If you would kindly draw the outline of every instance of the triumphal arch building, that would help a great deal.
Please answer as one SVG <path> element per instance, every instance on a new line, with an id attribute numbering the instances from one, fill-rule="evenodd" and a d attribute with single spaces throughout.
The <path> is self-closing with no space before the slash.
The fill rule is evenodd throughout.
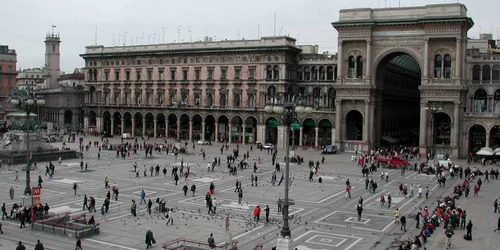
<path id="1" fill-rule="evenodd" d="M 463 112 L 466 106 L 467 90 L 464 58 L 467 45 L 467 32 L 473 25 L 472 19 L 468 17 L 466 7 L 461 4 L 442 4 L 416 7 L 374 9 L 366 8 L 341 10 L 339 20 L 331 25 L 338 31 L 338 79 L 335 85 L 336 94 L 335 143 L 347 151 L 355 149 L 369 150 L 385 141 L 389 143 L 397 138 L 414 139 L 414 144 L 419 146 L 420 155 L 424 155 L 430 152 L 438 153 L 448 153 L 455 157 L 463 157 L 467 150 L 461 139 Z"/>

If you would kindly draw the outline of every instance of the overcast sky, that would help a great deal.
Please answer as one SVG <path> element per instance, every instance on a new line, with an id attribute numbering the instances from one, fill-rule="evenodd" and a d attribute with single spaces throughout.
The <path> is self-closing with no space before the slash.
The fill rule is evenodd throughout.
<path id="1" fill-rule="evenodd" d="M 410 6 L 434 3 L 456 3 L 457 0 L 324 0 L 256 0 L 250 1 L 230 0 L 45 0 L 17 0 L 13 1 L 2 1 L 0 12 L 3 22 L 0 28 L 0 44 L 7 44 L 18 52 L 18 68 L 28 68 L 44 66 L 44 42 L 45 34 L 50 31 L 52 25 L 56 25 L 56 32 L 61 33 L 61 69 L 67 72 L 84 65 L 79 55 L 84 52 L 85 46 L 95 44 L 95 27 L 97 27 L 97 43 L 109 46 L 121 44 L 154 43 L 163 42 L 163 33 L 165 42 L 183 41 L 187 42 L 199 40 L 208 35 L 214 39 L 254 39 L 259 36 L 268 36 L 274 33 L 274 13 L 276 13 L 276 35 L 287 34 L 298 39 L 299 44 L 316 44 L 320 46 L 320 50 L 335 53 L 337 35 L 330 22 L 337 21 L 339 9 L 359 7 L 385 7 Z M 475 26 L 469 33 L 469 37 L 478 37 L 479 32 L 494 33 L 495 38 L 499 38 L 500 24 L 494 21 L 500 9 L 500 0 L 458 0 L 467 6 L 469 15 L 475 21 Z"/>

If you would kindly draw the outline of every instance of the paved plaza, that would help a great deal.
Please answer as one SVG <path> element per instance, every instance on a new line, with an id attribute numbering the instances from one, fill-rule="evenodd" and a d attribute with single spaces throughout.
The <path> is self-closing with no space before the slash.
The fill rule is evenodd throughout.
<path id="1" fill-rule="evenodd" d="M 116 158 L 116 151 L 101 151 L 101 160 L 97 160 L 97 147 L 84 152 L 84 162 L 88 164 L 89 172 L 80 171 L 79 159 L 55 163 L 55 177 L 51 180 L 44 176 L 46 163 L 38 163 L 39 169 L 32 172 L 32 186 L 36 186 L 36 179 L 40 174 L 44 179 L 41 200 L 43 204 L 48 203 L 52 212 L 63 212 L 82 213 L 83 195 L 95 197 L 98 211 L 108 191 L 104 186 L 104 177 L 109 177 L 110 185 L 118 187 L 120 191 L 118 201 L 112 200 L 109 213 L 102 220 L 99 211 L 94 213 L 101 226 L 100 235 L 82 239 L 83 249 L 144 249 L 145 232 L 149 228 L 153 231 L 157 243 L 153 248 L 161 250 L 161 244 L 179 238 L 184 238 L 206 242 L 211 232 L 218 244 L 227 240 L 225 215 L 230 214 L 230 233 L 233 239 L 238 241 L 239 249 L 251 249 L 261 242 L 266 250 L 275 245 L 282 223 L 282 216 L 277 210 L 277 197 L 284 197 L 284 186 L 271 185 L 271 175 L 274 169 L 271 165 L 271 155 L 254 147 L 250 154 L 250 167 L 261 158 L 263 162 L 258 167 L 259 182 L 257 187 L 251 185 L 250 179 L 253 169 L 239 170 L 236 176 L 230 175 L 225 167 L 226 157 L 237 145 L 232 145 L 221 155 L 220 144 L 197 146 L 194 151 L 189 143 L 189 154 L 177 156 L 153 153 L 153 157 L 144 158 L 144 150 L 124 159 Z M 320 187 L 316 175 L 313 182 L 309 182 L 307 162 L 321 160 L 319 150 L 297 150 L 296 154 L 304 157 L 305 165 L 290 164 L 293 177 L 290 193 L 296 204 L 290 208 L 293 246 L 303 250 L 344 249 L 348 250 L 387 249 L 396 241 L 416 234 L 414 215 L 416 208 L 425 206 L 434 207 L 436 198 L 451 194 L 451 188 L 457 180 L 450 180 L 445 188 L 439 188 L 433 177 L 409 171 L 402 177 L 399 170 L 389 170 L 389 182 L 381 181 L 377 172 L 369 177 L 378 182 L 376 194 L 366 191 L 360 168 L 350 160 L 350 154 L 326 155 L 320 173 L 324 184 Z M 493 179 L 491 183 L 485 183 L 479 197 L 463 199 L 456 202 L 468 211 L 468 219 L 472 219 L 474 224 L 474 241 L 464 241 L 461 236 L 466 232 L 457 230 L 454 240 L 455 249 L 499 249 L 495 242 L 499 235 L 493 233 L 498 217 L 494 215 L 492 205 L 500 182 Z M 4 234 L 0 234 L 0 249 L 13 249 L 20 239 L 31 249 L 39 238 L 48 249 L 74 249 L 75 239 L 19 228 L 19 221 L 4 220 L 3 225 Z M 0 175 L 0 202 L 5 202 L 9 211 L 14 202 L 21 202 L 25 181 L 21 166 L 16 166 L 9 172 L 4 165 Z M 175 208 L 173 225 L 165 225 L 166 219 L 156 212 L 151 215 L 147 213 L 145 204 L 139 204 L 141 189 L 154 201 L 159 197 L 165 199 L 168 207 Z M 194 198 L 190 191 L 185 197 L 182 191 L 183 178 L 177 186 L 170 176 L 172 166 L 181 162 L 191 165 L 191 175 L 187 181 L 188 185 L 195 183 L 198 189 Z M 398 188 L 400 183 L 428 186 L 430 190 L 430 199 L 419 198 L 415 187 L 415 196 L 411 198 L 400 195 Z M 215 196 L 218 201 L 217 216 L 208 215 L 204 197 L 212 181 L 215 185 Z M 393 225 L 393 212 L 396 207 L 409 218 L 407 233 L 403 235 L 398 226 Z M 428 249 L 444 249 L 444 230 L 438 229 L 428 242 Z M 149 166 L 158 164 L 168 169 L 168 176 L 149 177 Z M 207 172 L 206 166 L 213 157 L 221 157 L 221 167 L 216 167 L 215 172 Z M 243 183 L 243 203 L 238 205 L 238 195 L 234 191 L 237 178 Z M 392 205 L 390 209 L 380 207 L 380 196 L 392 195 Z M 364 209 L 362 219 L 358 221 L 356 207 L 360 195 L 364 200 Z M 262 207 L 260 223 L 253 223 L 252 210 L 257 205 Z M 138 203 L 138 214 L 135 218 L 129 213 L 132 198 Z M 345 193 L 345 183 L 347 179 L 352 183 L 352 199 L 347 199 Z M 264 207 L 270 205 L 270 224 L 265 224 Z M 8 194 L 11 186 L 15 188 L 15 200 L 10 200 Z M 240 145 L 240 155 L 250 150 L 250 145 Z M 285 152 L 280 148 L 277 158 L 278 162 L 283 162 Z M 136 161 L 141 177 L 136 178 L 133 165 Z M 199 154 L 201 147 L 207 152 L 205 162 Z M 79 185 L 76 196 L 73 192 L 72 187 L 75 182 Z M 15 170 L 19 171 L 19 182 L 15 182 Z M 143 177 L 144 164 L 147 168 L 148 177 Z M 98 138 L 86 137 L 85 143 Z M 78 144 L 68 144 L 73 149 Z M 118 138 L 113 138 L 114 143 L 118 143 Z"/>

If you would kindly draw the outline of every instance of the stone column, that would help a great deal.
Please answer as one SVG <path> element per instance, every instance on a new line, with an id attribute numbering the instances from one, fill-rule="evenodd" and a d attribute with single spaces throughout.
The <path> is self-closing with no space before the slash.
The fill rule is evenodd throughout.
<path id="1" fill-rule="evenodd" d="M 369 78 L 371 77 L 371 59 L 372 55 L 371 40 L 368 40 L 366 41 L 367 45 L 367 54 L 365 68 L 366 66 L 366 77 Z"/>
<path id="2" fill-rule="evenodd" d="M 125 119 L 124 117 L 121 117 L 121 132 L 120 137 L 125 133 L 124 129 Z"/>
<path id="3" fill-rule="evenodd" d="M 343 56 L 343 47 L 342 42 L 340 39 L 338 42 L 338 51 L 337 64 L 337 77 L 338 79 L 342 79 L 343 75 L 343 67 L 344 63 Z"/>
<path id="4" fill-rule="evenodd" d="M 165 138 L 168 138 L 168 127 L 169 125 L 168 118 L 165 118 Z"/>
<path id="5" fill-rule="evenodd" d="M 132 125 L 132 129 L 131 134 L 132 132 L 132 137 L 135 137 L 135 120 L 133 117 L 131 120 Z"/>
<path id="6" fill-rule="evenodd" d="M 429 64 L 429 39 L 427 38 L 425 38 L 424 53 L 424 65 L 423 78 L 428 78 Z"/>
<path id="7" fill-rule="evenodd" d="M 203 120 L 202 124 L 201 139 L 203 140 L 207 139 L 205 137 L 205 127 L 206 125 L 204 121 Z"/>
<path id="8" fill-rule="evenodd" d="M 84 119 L 84 131 L 88 133 L 89 131 L 89 120 L 88 116 L 85 116 Z"/>
<path id="9" fill-rule="evenodd" d="M 102 132 L 102 117 L 96 117 L 96 124 L 97 122 L 96 126 L 97 132 L 100 133 Z M 58 127 L 61 128 L 61 126 Z"/>
<path id="10" fill-rule="evenodd" d="M 246 125 L 244 124 L 242 124 L 241 140 L 242 145 L 246 145 L 245 138 L 246 140 L 246 135 L 245 133 L 246 129 Z"/>
<path id="11" fill-rule="evenodd" d="M 319 144 L 319 127 L 315 127 L 315 148 L 318 148 Z"/>
<path id="12" fill-rule="evenodd" d="M 218 123 L 214 123 L 215 129 L 214 141 L 217 142 L 218 142 L 218 130 L 219 128 Z"/>
<path id="13" fill-rule="evenodd" d="M 299 127 L 299 146 L 302 147 L 303 145 L 303 127 Z"/>
<path id="14" fill-rule="evenodd" d="M 180 140 L 180 124 L 181 126 L 180 120 L 177 120 L 177 128 L 176 132 L 177 140 Z"/>
<path id="15" fill-rule="evenodd" d="M 262 141 L 260 142 L 265 143 L 265 125 L 259 125 L 258 123 L 257 128 L 255 141 Z"/>
<path id="16" fill-rule="evenodd" d="M 420 152 L 419 153 L 421 157 L 425 157 L 427 153 L 428 144 L 427 135 L 428 123 L 427 119 L 428 117 L 426 107 L 427 102 L 421 100 L 420 105 L 420 125 L 419 148 Z"/>
<path id="17" fill-rule="evenodd" d="M 146 119 L 143 118 L 142 121 L 142 136 L 145 136 L 146 134 Z"/>
<path id="18" fill-rule="evenodd" d="M 336 106 L 335 123 L 336 132 L 335 143 L 336 144 L 340 147 L 341 138 L 342 134 L 342 113 L 343 115 L 342 106 L 342 99 L 336 99 L 335 102 Z"/>
<path id="19" fill-rule="evenodd" d="M 460 144 L 459 142 L 460 138 L 459 139 L 460 133 L 459 127 L 460 115 L 460 104 L 462 104 L 458 101 L 456 102 L 454 102 L 454 115 L 453 122 L 454 120 L 453 127 L 453 136 L 452 134 L 453 140 L 452 147 L 456 149 L 457 148 L 458 148 Z"/>
<path id="20" fill-rule="evenodd" d="M 368 148 L 370 144 L 370 135 L 371 137 L 370 130 L 370 124 L 374 124 L 371 122 L 370 121 L 370 100 L 365 100 L 365 112 L 363 128 L 363 140 Z"/>
<path id="21" fill-rule="evenodd" d="M 154 134 L 153 135 L 155 139 L 157 136 L 157 120 L 158 119 L 154 118 Z"/>
<path id="22" fill-rule="evenodd" d="M 231 129 L 232 131 L 232 124 L 230 123 L 228 123 L 228 130 L 226 134 L 226 135 L 228 139 L 227 139 L 229 144 L 233 143 L 232 142 Z"/>
<path id="23" fill-rule="evenodd" d="M 457 38 L 456 43 L 456 57 L 455 62 L 456 66 L 455 73 L 455 79 L 460 79 L 462 78 L 461 74 L 463 65 L 462 64 L 462 40 L 459 38 Z"/>
<path id="24" fill-rule="evenodd" d="M 192 128 L 193 122 L 191 121 L 189 121 L 189 141 L 192 141 L 192 137 L 193 139 L 192 135 L 193 133 L 192 134 L 193 130 L 192 132 L 193 126 Z"/>
<path id="25" fill-rule="evenodd" d="M 335 136 L 335 128 L 332 128 L 331 131 L 331 144 L 334 144 Z"/>
<path id="26" fill-rule="evenodd" d="M 111 119 L 111 122 L 110 135 L 114 135 L 114 117 L 111 117 L 110 121 Z"/>

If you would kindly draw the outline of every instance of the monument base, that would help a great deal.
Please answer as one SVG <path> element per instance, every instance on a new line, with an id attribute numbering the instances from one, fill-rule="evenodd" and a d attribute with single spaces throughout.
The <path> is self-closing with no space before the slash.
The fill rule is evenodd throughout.
<path id="1" fill-rule="evenodd" d="M 280 236 L 277 241 L 276 250 L 290 250 L 290 245 L 292 241 L 289 237 L 283 238 Z"/>

